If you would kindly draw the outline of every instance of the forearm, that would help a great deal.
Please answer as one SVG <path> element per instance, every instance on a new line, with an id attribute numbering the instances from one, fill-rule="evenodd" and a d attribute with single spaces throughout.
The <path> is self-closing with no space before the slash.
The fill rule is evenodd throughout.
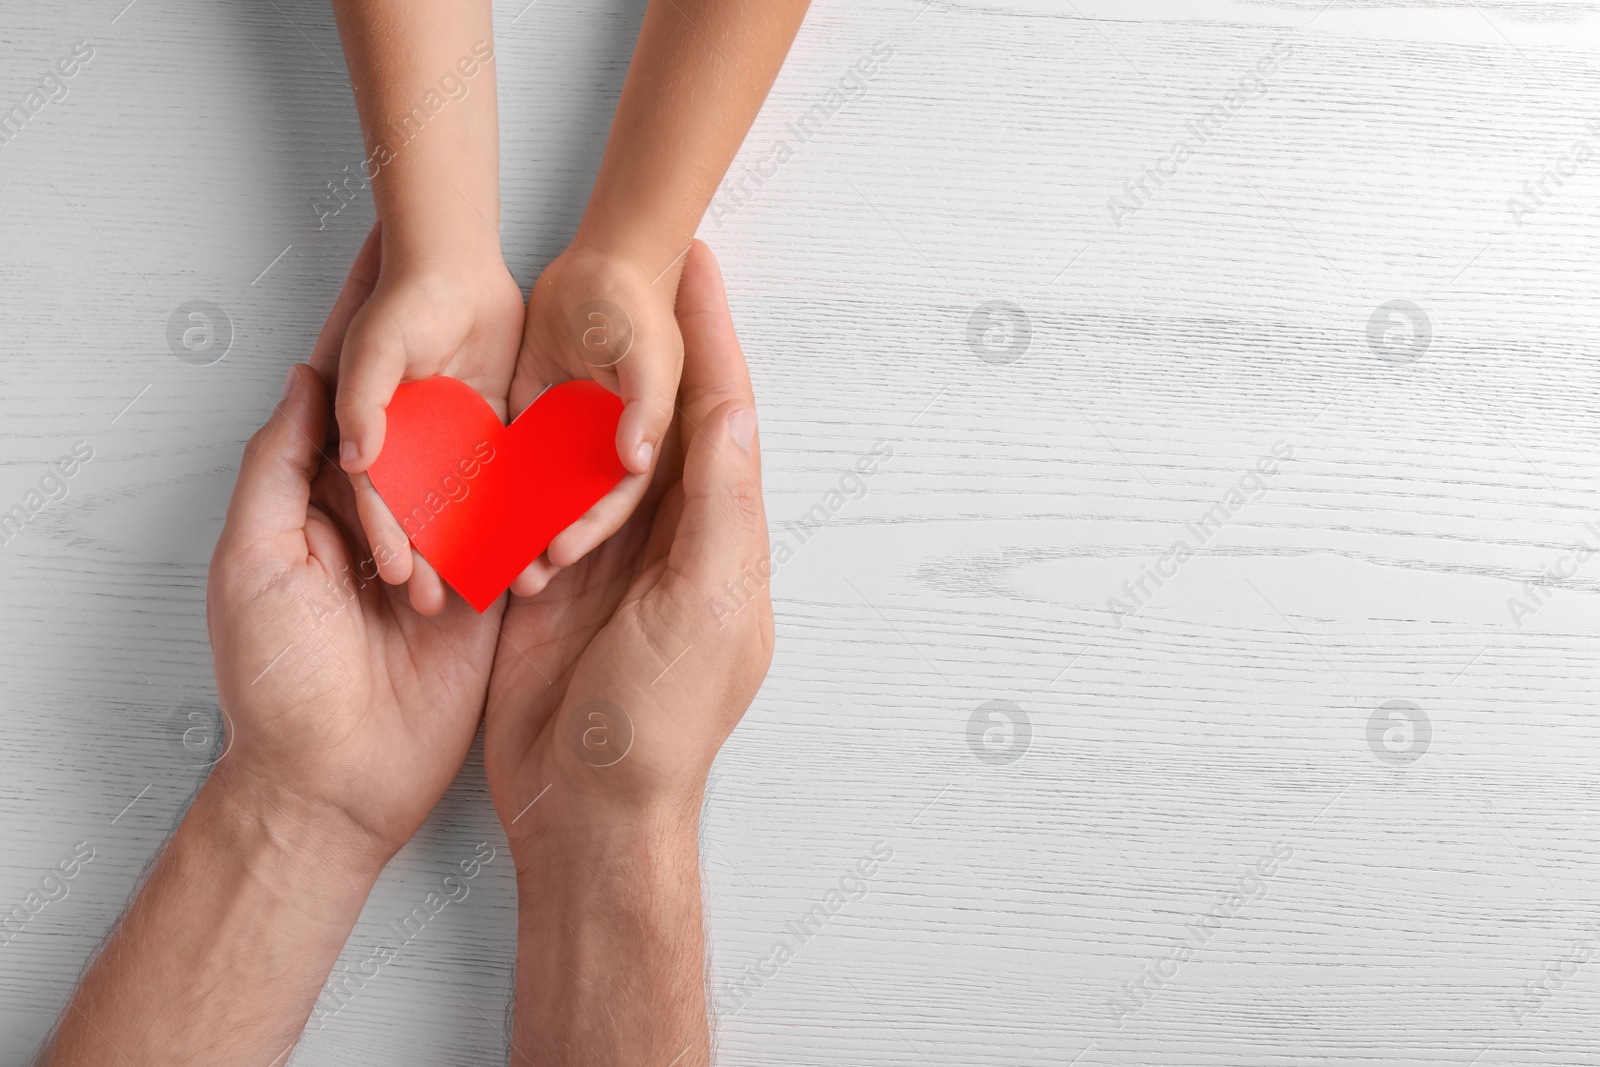
<path id="1" fill-rule="evenodd" d="M 235 784 L 220 767 L 200 792 L 116 930 L 76 991 L 41 1064 L 50 1067 L 119 1063 L 258 1067 L 275 1062 L 297 1040 L 314 1002 L 361 909 L 383 860 L 359 834 L 350 834 L 319 813 L 300 811 L 252 786 Z"/>
<path id="2" fill-rule="evenodd" d="M 596 817 L 590 812 L 563 819 L 552 807 L 537 830 L 513 845 L 518 867 L 519 918 L 515 1015 L 510 1063 L 515 1067 L 613 1067 L 622 1063 L 704 1067 L 709 1061 L 702 907 L 697 839 L 698 804 L 688 808 L 626 818 Z"/>
<path id="3" fill-rule="evenodd" d="M 676 265 L 775 80 L 810 0 L 650 0 L 595 187 L 578 234 L 579 243 L 630 259 L 651 273 Z"/>
<path id="4" fill-rule="evenodd" d="M 384 229 L 384 257 L 435 257 L 457 250 L 499 250 L 498 129 L 491 2 L 484 0 L 332 0 L 354 87 L 366 148 L 365 169 L 371 181 L 377 213 Z"/>

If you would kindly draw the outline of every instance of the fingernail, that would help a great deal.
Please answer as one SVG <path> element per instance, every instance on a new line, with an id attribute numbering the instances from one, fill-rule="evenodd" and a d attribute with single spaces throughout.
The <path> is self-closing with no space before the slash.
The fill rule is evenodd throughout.
<path id="1" fill-rule="evenodd" d="M 297 367 L 291 366 L 287 374 L 280 399 L 280 403 L 288 398 L 292 393 L 296 380 Z"/>
<path id="2" fill-rule="evenodd" d="M 643 442 L 636 449 L 636 455 L 639 465 L 643 468 L 648 469 L 652 459 L 653 453 L 653 446 L 648 442 Z"/>
<path id="3" fill-rule="evenodd" d="M 730 433 L 736 444 L 743 449 L 748 451 L 756 429 L 756 413 L 751 409 L 745 408 L 735 411 L 729 418 Z"/>
<path id="4" fill-rule="evenodd" d="M 356 461 L 359 457 L 359 450 L 357 444 L 352 440 L 345 440 L 341 442 L 340 451 L 340 456 L 341 464 L 349 464 Z"/>

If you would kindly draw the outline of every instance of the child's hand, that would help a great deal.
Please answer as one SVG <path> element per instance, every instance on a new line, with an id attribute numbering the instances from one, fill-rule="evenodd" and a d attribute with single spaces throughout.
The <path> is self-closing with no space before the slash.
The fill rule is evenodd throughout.
<path id="1" fill-rule="evenodd" d="M 519 596 L 534 596 L 559 568 L 573 564 L 618 530 L 642 499 L 672 418 L 683 362 L 683 342 L 673 310 L 680 261 L 655 274 L 621 256 L 573 244 L 554 261 L 534 283 L 509 398 L 511 413 L 518 414 L 549 386 L 575 378 L 592 378 L 620 395 L 626 406 L 617 431 L 618 456 L 630 474 L 590 511 L 552 541 L 543 557 L 531 564 L 510 588 Z"/>
<path id="2" fill-rule="evenodd" d="M 341 338 L 324 329 L 312 364 L 337 384 L 335 411 L 340 433 L 339 463 L 356 485 L 358 512 L 382 579 L 394 585 L 411 581 L 411 602 L 420 613 L 431 615 L 444 610 L 446 592 L 435 571 L 409 546 L 407 537 L 365 474 L 382 449 L 385 432 L 385 409 L 399 383 L 444 374 L 465 381 L 486 397 L 501 417 L 523 321 L 522 293 L 504 265 L 497 243 L 415 251 L 386 245 L 376 224 L 336 305 L 336 312 L 353 302 L 361 306 Z"/>

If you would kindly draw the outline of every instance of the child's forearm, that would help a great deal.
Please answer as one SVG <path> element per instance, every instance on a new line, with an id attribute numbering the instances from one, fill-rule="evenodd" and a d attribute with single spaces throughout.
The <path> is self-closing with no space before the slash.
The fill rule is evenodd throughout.
<path id="1" fill-rule="evenodd" d="M 651 272 L 672 266 L 687 246 L 776 77 L 808 7 L 809 0 L 650 0 L 596 184 L 578 234 L 578 243 L 627 258 Z"/>
<path id="2" fill-rule="evenodd" d="M 383 260 L 431 258 L 468 250 L 499 252 L 498 129 L 491 7 L 489 0 L 332 0 L 364 130 L 367 172 L 384 233 Z"/>

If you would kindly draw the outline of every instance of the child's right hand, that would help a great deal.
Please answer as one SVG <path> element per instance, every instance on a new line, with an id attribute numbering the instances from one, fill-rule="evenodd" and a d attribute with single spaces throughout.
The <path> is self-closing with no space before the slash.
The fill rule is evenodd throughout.
<path id="1" fill-rule="evenodd" d="M 404 532 L 365 474 L 382 449 L 386 426 L 385 409 L 399 384 L 442 374 L 462 380 L 486 397 L 504 421 L 506 396 L 521 337 L 524 315 L 521 291 L 506 268 L 496 241 L 450 248 L 412 250 L 384 240 L 377 222 L 357 258 L 313 353 L 312 363 L 329 381 L 337 381 L 335 412 L 339 430 L 339 464 L 355 485 L 358 512 L 380 577 L 390 584 L 410 583 L 410 600 L 418 612 L 430 616 L 444 610 L 446 589 L 435 571 L 411 547 Z"/>

